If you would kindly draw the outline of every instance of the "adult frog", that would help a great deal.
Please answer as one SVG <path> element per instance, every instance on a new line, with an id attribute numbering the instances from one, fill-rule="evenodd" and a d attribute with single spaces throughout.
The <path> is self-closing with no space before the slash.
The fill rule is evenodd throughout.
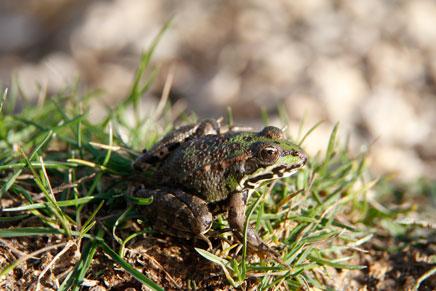
<path id="1" fill-rule="evenodd" d="M 152 223 L 154 229 L 169 235 L 188 239 L 197 237 L 204 240 L 211 246 L 206 234 L 211 227 L 214 215 L 224 212 L 228 212 L 228 222 L 237 238 L 241 241 L 244 225 L 247 199 L 253 191 L 263 183 L 292 175 L 305 165 L 307 158 L 301 148 L 286 139 L 281 129 L 269 125 L 258 132 L 230 130 L 222 134 L 217 120 L 205 120 L 196 124 L 187 125 L 169 133 L 149 151 L 145 151 L 134 163 L 134 168 L 142 173 L 145 182 L 134 189 L 135 196 L 152 197 L 154 201 L 149 206 L 141 206 L 140 212 Z M 247 230 L 247 242 L 250 249 L 261 252 L 270 250 L 250 225 Z"/>

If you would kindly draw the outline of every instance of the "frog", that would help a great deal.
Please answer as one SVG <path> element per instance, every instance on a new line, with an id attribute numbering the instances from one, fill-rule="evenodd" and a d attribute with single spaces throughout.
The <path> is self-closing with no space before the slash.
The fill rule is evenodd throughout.
<path id="1" fill-rule="evenodd" d="M 222 213 L 227 213 L 227 219 L 231 230 L 237 239 L 242 242 L 243 238 L 246 206 L 250 196 L 259 187 L 274 180 L 289 177 L 304 167 L 307 162 L 307 156 L 300 146 L 288 140 L 281 129 L 273 126 L 267 126 L 259 131 L 237 130 L 231 129 L 223 131 L 219 120 L 208 119 L 184 126 L 168 133 L 148 151 L 144 150 L 133 163 L 134 170 L 146 177 L 133 191 L 133 195 L 153 199 L 149 206 L 141 206 L 140 213 L 150 222 L 152 227 L 159 232 L 172 236 L 187 239 L 203 239 L 211 250 L 212 245 L 207 235 L 211 228 L 215 217 Z M 262 253 L 272 253 L 271 249 L 262 239 L 252 226 L 248 224 L 246 235 L 247 247 L 252 251 Z"/>

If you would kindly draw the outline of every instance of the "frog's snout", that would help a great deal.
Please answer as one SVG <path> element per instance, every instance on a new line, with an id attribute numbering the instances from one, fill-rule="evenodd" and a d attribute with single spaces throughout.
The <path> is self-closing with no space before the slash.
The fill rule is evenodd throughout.
<path id="1" fill-rule="evenodd" d="M 291 153 L 292 156 L 297 157 L 301 160 L 298 163 L 299 167 L 303 167 L 307 162 L 307 154 L 300 150 L 293 150 Z"/>
<path id="2" fill-rule="evenodd" d="M 307 156 L 304 152 L 300 151 L 299 152 L 298 150 L 297 155 L 300 159 L 300 162 L 302 168 L 307 162 Z"/>

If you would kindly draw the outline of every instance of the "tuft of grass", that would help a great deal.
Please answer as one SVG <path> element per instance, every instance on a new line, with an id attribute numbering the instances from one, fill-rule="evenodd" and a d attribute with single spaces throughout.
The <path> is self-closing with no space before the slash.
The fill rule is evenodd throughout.
<path id="1" fill-rule="evenodd" d="M 16 267 L 35 256 L 69 244 L 78 246 L 79 257 L 76 263 L 57 278 L 59 290 L 78 290 L 84 283 L 91 269 L 92 262 L 96 254 L 103 252 L 135 279 L 152 290 L 163 290 L 163 288 L 136 269 L 120 254 L 131 236 L 124 241 L 115 237 L 115 228 L 127 217 L 111 215 L 112 210 L 116 212 L 123 205 L 127 208 L 125 193 L 127 193 L 128 183 L 125 178 L 132 174 L 131 162 L 138 153 L 130 147 L 138 149 L 145 136 L 158 136 L 154 131 L 158 129 L 159 115 L 153 116 L 153 121 L 143 122 L 148 117 L 140 116 L 140 100 L 147 92 L 157 71 L 150 63 L 151 58 L 162 35 L 169 26 L 169 21 L 162 29 L 148 50 L 143 54 L 129 94 L 119 105 L 108 109 L 107 116 L 100 122 L 92 123 L 88 120 L 92 112 L 88 102 L 97 96 L 81 95 L 74 89 L 52 96 L 44 98 L 45 102 L 36 106 L 26 106 L 17 114 L 15 107 L 20 96 L 11 96 L 5 89 L 0 100 L 0 197 L 2 201 L 0 238 L 56 237 L 63 242 L 42 248 L 22 258 L 0 266 L 0 282 L 5 283 Z M 134 111 L 135 121 L 132 126 L 127 119 L 130 111 Z M 40 288 L 40 277 L 35 288 Z M 55 265 L 58 256 L 51 262 Z M 113 249 L 120 246 L 120 252 Z"/>

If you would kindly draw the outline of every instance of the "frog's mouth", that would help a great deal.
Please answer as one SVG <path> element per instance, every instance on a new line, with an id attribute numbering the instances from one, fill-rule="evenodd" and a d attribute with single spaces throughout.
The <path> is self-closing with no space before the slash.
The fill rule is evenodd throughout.
<path id="1" fill-rule="evenodd" d="M 260 172 L 241 181 L 238 190 L 247 189 L 253 190 L 259 186 L 264 182 L 273 180 L 281 178 L 289 177 L 295 173 L 305 165 L 307 161 L 307 157 L 303 152 L 293 151 L 292 155 L 299 157 L 299 161 L 293 164 L 288 164 L 274 165 L 269 167 L 263 168 Z"/>

